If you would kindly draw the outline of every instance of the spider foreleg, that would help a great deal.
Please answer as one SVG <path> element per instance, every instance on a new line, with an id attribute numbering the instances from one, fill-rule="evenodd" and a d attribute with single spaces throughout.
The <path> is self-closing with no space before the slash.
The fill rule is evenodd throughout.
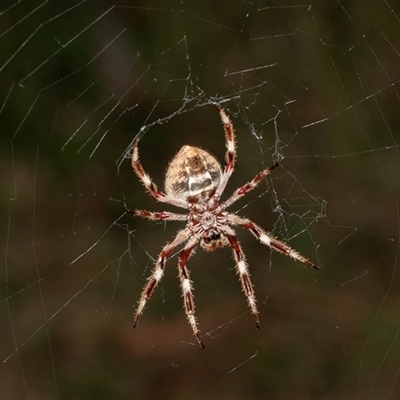
<path id="1" fill-rule="evenodd" d="M 139 141 L 139 135 L 134 143 L 131 161 L 132 166 L 135 172 L 146 188 L 151 195 L 157 199 L 163 197 L 163 193 L 159 192 L 156 185 L 152 181 L 148 174 L 145 171 L 141 164 L 139 157 L 139 151 L 138 147 Z"/>
<path id="2" fill-rule="evenodd" d="M 149 175 L 145 171 L 140 161 L 139 154 L 139 150 L 138 146 L 140 137 L 139 134 L 134 143 L 133 148 L 131 159 L 131 164 L 135 172 L 138 177 L 142 182 L 149 193 L 151 195 L 158 201 L 166 203 L 171 204 L 178 207 L 187 208 L 186 202 L 181 200 L 167 195 L 163 191 L 158 191 L 157 186 L 153 182 Z"/>
<path id="3" fill-rule="evenodd" d="M 165 211 L 159 212 L 153 212 L 145 210 L 132 210 L 127 212 L 133 215 L 133 216 L 137 216 L 148 219 L 153 220 L 175 221 L 186 221 L 188 218 L 188 216 L 183 214 L 178 214 L 170 212 Z"/>
<path id="4" fill-rule="evenodd" d="M 189 236 L 189 230 L 185 229 L 180 231 L 177 236 L 166 245 L 162 250 L 156 262 L 153 272 L 143 290 L 139 302 L 139 304 L 136 310 L 134 318 L 133 326 L 135 329 L 140 318 L 143 313 L 145 306 L 147 302 L 150 298 L 153 293 L 155 288 L 163 276 L 164 274 L 166 259 L 177 246 L 186 240 Z"/>
<path id="5" fill-rule="evenodd" d="M 236 152 L 235 148 L 236 150 L 235 135 L 233 125 L 230 119 L 221 106 L 216 105 L 217 109 L 218 109 L 223 126 L 225 132 L 226 146 L 227 151 L 226 152 L 225 159 L 227 163 L 226 170 L 233 170 L 235 162 Z"/>
<path id="6" fill-rule="evenodd" d="M 280 164 L 276 163 L 275 164 L 258 173 L 251 181 L 240 187 L 222 204 L 222 208 L 226 208 L 228 207 L 242 197 L 248 192 L 252 190 L 267 176 L 271 174 L 272 170 L 276 168 Z"/>
<path id="7" fill-rule="evenodd" d="M 233 125 L 230 119 L 221 106 L 217 105 L 216 106 L 219 112 L 225 133 L 226 149 L 226 156 L 225 154 L 226 165 L 221 180 L 220 184 L 216 191 L 217 198 L 219 198 L 224 190 L 229 179 L 233 172 L 235 163 L 236 154 L 236 150 L 235 135 Z"/>
<path id="8" fill-rule="evenodd" d="M 187 316 L 190 325 L 198 343 L 204 349 L 205 347 L 201 339 L 198 328 L 197 323 L 195 316 L 195 308 L 192 290 L 192 285 L 186 265 L 189 257 L 194 248 L 195 244 L 193 244 L 181 251 L 178 263 L 179 269 L 179 276 L 181 284 L 184 301 L 185 312 Z"/>
<path id="9" fill-rule="evenodd" d="M 238 225 L 249 230 L 261 243 L 269 247 L 274 250 L 290 257 L 296 260 L 317 270 L 320 268 L 286 244 L 278 240 L 266 232 L 260 227 L 248 219 L 240 217 L 236 215 L 232 214 L 228 214 L 228 221 L 233 224 Z"/>
<path id="10" fill-rule="evenodd" d="M 248 304 L 255 319 L 256 323 L 256 326 L 259 330 L 260 326 L 258 315 L 258 310 L 256 304 L 255 294 L 248 270 L 248 265 L 247 265 L 244 253 L 236 236 L 227 235 L 228 240 L 233 250 L 233 254 L 236 262 L 236 267 L 242 286 L 242 288 L 248 300 Z"/>

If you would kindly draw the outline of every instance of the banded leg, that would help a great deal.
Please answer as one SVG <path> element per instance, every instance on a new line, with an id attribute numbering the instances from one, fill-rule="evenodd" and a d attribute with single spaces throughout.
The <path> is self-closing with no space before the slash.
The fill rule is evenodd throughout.
<path id="1" fill-rule="evenodd" d="M 217 198 L 219 198 L 223 192 L 230 177 L 234 169 L 236 154 L 236 150 L 235 137 L 233 125 L 230 119 L 221 106 L 216 105 L 217 109 L 218 109 L 223 126 L 225 132 L 226 146 L 227 151 L 225 156 L 226 164 L 221 180 L 221 182 L 217 189 L 216 194 Z"/>
<path id="2" fill-rule="evenodd" d="M 187 316 L 190 325 L 198 343 L 204 349 L 205 347 L 201 339 L 198 328 L 195 316 L 195 309 L 191 283 L 188 270 L 187 271 L 186 265 L 189 257 L 195 246 L 194 244 L 182 250 L 179 259 L 178 263 L 179 269 L 179 276 L 181 284 L 184 301 L 185 312 Z"/>
<path id="3" fill-rule="evenodd" d="M 176 237 L 171 241 L 165 245 L 160 254 L 156 262 L 155 267 L 149 279 L 142 292 L 139 302 L 139 304 L 136 310 L 134 318 L 133 327 L 136 328 L 138 322 L 143 313 L 143 311 L 147 302 L 153 293 L 155 288 L 163 276 L 164 274 L 166 258 L 170 255 L 172 251 L 189 237 L 190 233 L 188 229 L 183 229 L 185 230 L 180 231 Z"/>
<path id="4" fill-rule="evenodd" d="M 171 197 L 161 191 L 158 191 L 157 186 L 153 182 L 150 177 L 145 171 L 142 166 L 139 157 L 139 152 L 138 145 L 140 136 L 138 135 L 134 143 L 131 160 L 131 164 L 135 172 L 138 177 L 142 182 L 149 193 L 158 201 L 174 205 L 183 208 L 187 208 L 187 205 L 185 201 Z"/>
<path id="5" fill-rule="evenodd" d="M 165 211 L 159 212 L 153 212 L 145 210 L 133 210 L 127 212 L 130 213 L 134 216 L 138 216 L 144 218 L 146 218 L 152 220 L 177 221 L 185 221 L 188 219 L 188 215 L 182 214 L 178 214 L 170 212 Z"/>
<path id="6" fill-rule="evenodd" d="M 249 230 L 261 243 L 269 247 L 274 250 L 283 254 L 289 256 L 294 259 L 319 271 L 319 267 L 314 264 L 313 263 L 286 244 L 278 240 L 266 232 L 260 227 L 248 219 L 240 217 L 236 215 L 232 214 L 228 214 L 228 222 L 235 225 L 238 225 Z"/>
<path id="7" fill-rule="evenodd" d="M 256 326 L 259 330 L 260 326 L 258 315 L 258 312 L 256 304 L 255 294 L 248 270 L 248 265 L 247 265 L 244 253 L 236 236 L 226 235 L 233 250 L 234 258 L 235 258 L 237 271 L 242 285 L 242 288 L 248 300 L 248 304 L 255 319 L 256 323 Z"/>
<path id="8" fill-rule="evenodd" d="M 275 163 L 274 165 L 267 168 L 256 175 L 251 181 L 240 187 L 222 204 L 221 208 L 225 209 L 242 197 L 249 191 L 253 190 L 262 180 L 272 172 L 272 170 L 279 166 L 279 163 Z"/>

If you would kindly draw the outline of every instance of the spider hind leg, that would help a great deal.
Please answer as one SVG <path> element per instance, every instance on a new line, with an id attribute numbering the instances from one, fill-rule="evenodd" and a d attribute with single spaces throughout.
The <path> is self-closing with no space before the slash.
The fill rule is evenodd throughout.
<path id="1" fill-rule="evenodd" d="M 164 246 L 157 260 L 152 274 L 148 280 L 147 284 L 145 285 L 140 298 L 138 307 L 137 308 L 134 317 L 133 326 L 135 329 L 142 315 L 147 302 L 152 295 L 157 285 L 162 278 L 164 274 L 165 266 L 167 257 L 171 254 L 173 250 L 183 242 L 188 239 L 189 235 L 188 229 L 185 229 L 178 232 L 177 236 Z"/>
<path id="2" fill-rule="evenodd" d="M 256 304 L 256 300 L 254 291 L 253 287 L 248 270 L 248 265 L 247 265 L 244 253 L 236 236 L 230 235 L 226 235 L 233 250 L 233 254 L 236 262 L 236 266 L 237 270 L 242 286 L 242 288 L 248 300 L 248 304 L 255 319 L 257 329 L 261 328 L 258 315 L 258 310 Z"/>
<path id="3" fill-rule="evenodd" d="M 178 263 L 179 269 L 179 276 L 181 284 L 182 289 L 182 293 L 184 300 L 184 306 L 186 314 L 194 335 L 201 348 L 204 349 L 205 347 L 201 339 L 197 323 L 195 316 L 195 308 L 193 295 L 192 290 L 192 285 L 186 265 L 189 257 L 195 246 L 193 245 L 189 247 L 182 250 L 179 259 Z"/>

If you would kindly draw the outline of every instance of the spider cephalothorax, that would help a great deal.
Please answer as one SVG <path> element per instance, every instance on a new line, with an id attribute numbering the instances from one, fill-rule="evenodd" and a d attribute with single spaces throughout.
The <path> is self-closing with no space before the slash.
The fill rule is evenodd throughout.
<path id="1" fill-rule="evenodd" d="M 154 270 L 143 290 L 134 319 L 135 328 L 147 302 L 164 273 L 166 260 L 175 248 L 185 243 L 178 260 L 179 275 L 183 293 L 186 314 L 198 343 L 204 348 L 199 332 L 194 313 L 194 304 L 191 283 L 186 265 L 190 255 L 198 244 L 205 250 L 210 251 L 228 245 L 232 248 L 238 274 L 251 311 L 259 328 L 258 312 L 254 293 L 244 253 L 231 225 L 246 228 L 262 243 L 277 251 L 316 269 L 318 267 L 284 243 L 276 239 L 250 220 L 224 210 L 258 185 L 278 164 L 269 167 L 257 174 L 252 180 L 236 190 L 226 201 L 220 204 L 220 198 L 233 171 L 236 157 L 234 131 L 231 121 L 222 108 L 217 105 L 224 128 L 226 140 L 226 165 L 223 172 L 218 161 L 208 152 L 199 148 L 187 145 L 183 146 L 169 164 L 165 180 L 165 193 L 158 191 L 156 186 L 144 170 L 139 159 L 139 135 L 134 143 L 132 157 L 132 167 L 148 191 L 156 200 L 189 210 L 189 214 L 179 214 L 168 212 L 153 212 L 142 210 L 134 210 L 132 214 L 153 220 L 172 220 L 187 221 L 186 227 L 164 246 L 156 262 Z"/>

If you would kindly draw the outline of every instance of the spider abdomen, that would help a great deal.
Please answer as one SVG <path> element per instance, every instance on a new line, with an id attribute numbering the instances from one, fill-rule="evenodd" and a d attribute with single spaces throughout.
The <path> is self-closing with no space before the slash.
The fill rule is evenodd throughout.
<path id="1" fill-rule="evenodd" d="M 166 174 L 165 183 L 165 190 L 167 195 L 184 200 L 195 202 L 201 199 L 207 199 L 213 194 L 221 179 L 222 171 L 220 164 L 211 154 L 199 148 L 191 146 L 184 145 L 169 164 Z"/>

